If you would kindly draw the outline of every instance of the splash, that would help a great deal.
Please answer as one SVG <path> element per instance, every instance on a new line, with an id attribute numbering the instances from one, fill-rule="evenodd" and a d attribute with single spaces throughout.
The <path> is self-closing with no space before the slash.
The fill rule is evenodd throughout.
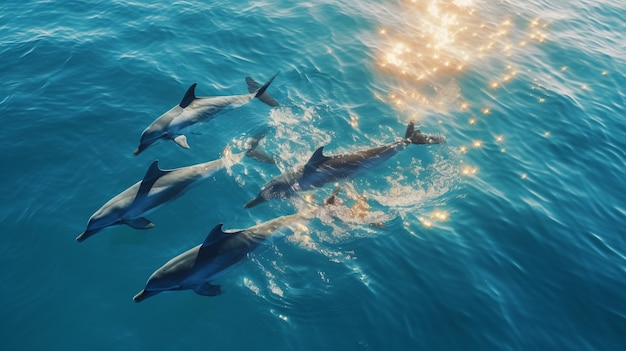
<path id="1" fill-rule="evenodd" d="M 295 111 L 291 108 L 282 107 L 284 108 L 273 109 L 270 114 L 269 126 L 274 130 L 274 135 L 268 139 L 268 148 L 275 150 L 275 156 L 278 166 L 282 172 L 295 166 L 306 162 L 312 153 L 311 145 L 325 145 L 331 142 L 332 136 L 329 132 L 316 127 L 314 121 L 319 118 L 315 107 L 305 107 L 300 111 Z"/>
<path id="2" fill-rule="evenodd" d="M 348 238 L 355 238 L 354 228 L 359 228 L 363 229 L 355 235 L 365 236 L 374 235 L 381 230 L 385 230 L 385 223 L 390 221 L 394 218 L 393 214 L 384 211 L 380 209 L 374 209 L 366 195 L 357 192 L 352 184 L 347 184 L 344 186 L 347 199 L 345 200 L 338 198 L 333 205 L 326 206 L 320 211 L 319 218 L 324 224 L 332 228 L 328 235 L 323 235 L 321 239 L 326 242 L 339 242 Z"/>

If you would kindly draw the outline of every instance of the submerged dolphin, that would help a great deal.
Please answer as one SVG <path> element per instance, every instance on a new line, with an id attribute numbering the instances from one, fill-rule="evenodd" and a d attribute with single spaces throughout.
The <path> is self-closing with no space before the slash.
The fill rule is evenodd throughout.
<path id="1" fill-rule="evenodd" d="M 189 148 L 186 137 L 182 132 L 183 129 L 199 122 L 206 121 L 212 118 L 221 110 L 230 106 L 234 107 L 243 105 L 255 98 L 259 99 L 270 106 L 278 106 L 278 104 L 266 91 L 266 90 L 278 73 L 277 73 L 261 86 L 250 77 L 246 77 L 246 80 L 250 94 L 227 96 L 205 97 L 196 97 L 195 92 L 196 82 L 189 87 L 180 104 L 174 107 L 153 121 L 143 132 L 140 139 L 140 144 L 134 152 L 137 155 L 159 139 L 171 139 L 183 148 Z"/>
<path id="2" fill-rule="evenodd" d="M 220 159 L 185 167 L 169 170 L 163 170 L 158 167 L 158 160 L 153 162 L 147 171 L 143 179 L 122 192 L 107 202 L 90 217 L 85 231 L 75 239 L 80 242 L 93 235 L 105 228 L 116 225 L 125 224 L 136 229 L 148 229 L 154 227 L 154 224 L 143 216 L 164 204 L 170 202 L 183 194 L 188 190 L 221 169 L 233 163 L 238 163 L 247 152 L 225 155 Z"/>
<path id="3" fill-rule="evenodd" d="M 219 224 L 212 229 L 203 243 L 186 251 L 170 260 L 152 274 L 149 278 L 144 289 L 134 296 L 134 302 L 140 302 L 152 296 L 165 291 L 188 290 L 194 290 L 197 294 L 207 296 L 215 296 L 221 293 L 220 286 L 211 284 L 215 279 L 219 278 L 224 271 L 243 259 L 264 241 L 284 228 L 314 217 L 319 208 L 311 208 L 299 213 L 282 217 L 241 230 L 222 231 L 222 224 Z M 333 204 L 336 193 L 326 200 L 324 204 Z"/>
<path id="4" fill-rule="evenodd" d="M 410 144 L 440 144 L 446 141 L 442 135 L 426 134 L 414 129 L 414 123 L 410 122 L 406 131 L 405 138 L 391 143 L 387 145 L 350 154 L 340 155 L 328 157 L 323 154 L 323 147 L 318 148 L 304 166 L 291 170 L 272 179 L 262 187 L 257 197 L 245 204 L 245 208 L 250 208 L 268 200 L 272 198 L 280 198 L 292 196 L 299 191 L 308 190 L 349 177 L 359 171 L 375 167 L 404 149 Z"/>

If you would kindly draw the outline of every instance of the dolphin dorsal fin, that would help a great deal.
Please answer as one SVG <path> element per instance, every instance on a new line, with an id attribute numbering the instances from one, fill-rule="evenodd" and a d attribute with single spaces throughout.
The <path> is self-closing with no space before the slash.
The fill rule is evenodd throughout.
<path id="1" fill-rule="evenodd" d="M 201 247 L 201 250 L 217 242 L 221 239 L 222 239 L 224 235 L 230 235 L 225 233 L 222 231 L 223 223 L 219 223 L 221 224 L 216 225 L 207 236 Z"/>
<path id="2" fill-rule="evenodd" d="M 324 146 L 322 146 L 317 149 L 313 154 L 304 167 L 304 171 L 305 173 L 311 171 L 313 171 L 318 168 L 321 164 L 330 159 L 331 158 L 324 155 L 323 154 L 323 150 Z"/>
<path id="3" fill-rule="evenodd" d="M 160 169 L 158 165 L 158 160 L 155 160 L 150 166 L 141 182 L 139 189 L 137 193 L 136 198 L 146 196 L 156 181 L 161 177 L 171 171 L 165 171 Z"/>
<path id="4" fill-rule="evenodd" d="M 186 108 L 195 98 L 196 100 L 195 89 L 196 85 L 197 87 L 197 83 L 193 83 L 188 89 L 179 105 L 182 108 Z"/>

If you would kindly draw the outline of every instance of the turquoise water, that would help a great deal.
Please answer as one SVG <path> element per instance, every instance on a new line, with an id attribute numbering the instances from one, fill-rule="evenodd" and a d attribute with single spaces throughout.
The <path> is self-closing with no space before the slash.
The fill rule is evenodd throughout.
<path id="1" fill-rule="evenodd" d="M 5 1 L 0 7 L 0 89 L 2 207 L 0 349 L 11 350 L 279 349 L 408 350 L 617 350 L 626 347 L 626 200 L 623 177 L 626 160 L 624 5 L 609 1 L 481 1 L 477 0 L 379 1 L 352 2 L 226 1 L 205 2 L 89 2 Z M 137 305 L 132 299 L 155 269 L 171 258 L 202 242 L 212 227 L 222 221 L 226 229 L 244 228 L 309 207 L 301 197 L 243 208 L 267 180 L 306 161 L 319 145 L 331 155 L 382 145 L 400 138 L 411 119 L 424 131 L 444 134 L 449 142 L 441 146 L 411 146 L 376 169 L 341 184 L 342 206 L 257 249 L 219 281 L 223 295 L 207 298 L 188 291 L 160 294 Z M 247 159 L 214 176 L 179 199 L 148 215 L 157 227 L 143 232 L 122 225 L 105 230 L 80 244 L 75 241 L 91 214 L 109 199 L 142 178 L 149 164 L 157 158 L 164 169 L 218 159 L 227 146 L 239 152 L 251 134 L 268 132 L 260 147 L 278 160 L 276 166 Z M 281 71 L 268 90 L 281 106 L 273 109 L 257 101 L 226 112 L 188 133 L 189 151 L 169 141 L 155 144 L 138 156 L 132 156 L 145 126 L 180 101 L 188 86 L 197 81 L 197 95 L 246 94 L 245 76 L 262 81 Z M 305 195 L 319 203 L 333 191 L 333 184 Z"/>

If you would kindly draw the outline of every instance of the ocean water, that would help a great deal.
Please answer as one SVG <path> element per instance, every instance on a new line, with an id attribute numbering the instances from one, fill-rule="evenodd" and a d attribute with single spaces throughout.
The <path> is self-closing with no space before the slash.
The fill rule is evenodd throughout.
<path id="1" fill-rule="evenodd" d="M 626 208 L 625 163 L 626 9 L 621 1 L 368 0 L 364 1 L 177 1 L 157 3 L 146 1 L 8 1 L 0 5 L 0 133 L 1 181 L 0 302 L 0 350 L 178 350 L 182 349 L 271 350 L 616 350 L 626 348 Z M 399 139 L 411 119 L 425 132 L 444 134 L 448 143 L 438 146 L 412 145 L 379 167 L 339 184 L 342 205 L 260 247 L 218 281 L 224 294 L 208 298 L 187 290 L 158 295 L 138 304 L 132 300 L 153 271 L 169 259 L 198 244 L 218 222 L 228 229 L 243 228 L 308 208 L 305 198 L 320 204 L 335 188 L 331 184 L 293 199 L 272 201 L 247 210 L 242 207 L 271 178 L 306 161 L 319 145 L 330 155 L 366 149 Z M 124 226 L 110 228 L 79 244 L 75 241 L 91 214 L 109 199 L 142 178 L 149 164 L 157 158 L 163 168 L 175 168 L 220 158 L 226 146 L 240 152 L 251 134 L 267 132 L 259 147 L 277 160 L 275 166 L 247 158 L 147 216 L 157 227 L 143 232 Z M 166 140 L 133 157 L 143 128 L 181 100 L 188 86 L 197 81 L 198 96 L 246 94 L 245 76 L 264 81 L 280 70 L 268 91 L 282 106 L 273 109 L 257 101 L 220 114 L 188 134 L 188 151 Z"/>

